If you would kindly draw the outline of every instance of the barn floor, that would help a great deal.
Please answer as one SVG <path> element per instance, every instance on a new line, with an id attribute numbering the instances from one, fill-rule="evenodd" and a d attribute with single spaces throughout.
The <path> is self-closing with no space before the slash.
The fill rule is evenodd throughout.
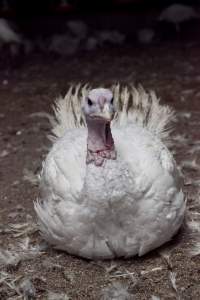
<path id="1" fill-rule="evenodd" d="M 128 46 L 121 49 L 106 49 L 70 58 L 45 58 L 41 56 L 33 56 L 16 68 L 4 68 L 0 70 L 0 299 L 23 299 L 23 290 L 26 295 L 33 293 L 36 299 L 71 299 L 75 300 L 92 299 L 128 299 L 127 294 L 132 299 L 190 299 L 195 300 L 200 299 L 200 262 L 199 255 L 192 255 L 198 242 L 200 214 L 200 73 L 200 45 L 196 44 L 181 45 L 174 42 L 173 46 L 167 45 L 136 48 Z M 93 262 L 68 255 L 50 248 L 42 241 L 35 225 L 35 216 L 33 208 L 33 201 L 38 197 L 38 185 L 33 175 L 39 172 L 41 165 L 50 145 L 47 138 L 50 128 L 48 121 L 44 112 L 51 112 L 51 105 L 56 96 L 65 94 L 70 83 L 89 82 L 94 86 L 107 85 L 116 82 L 142 84 L 145 89 L 154 89 L 161 98 L 162 102 L 174 107 L 177 113 L 172 147 L 175 157 L 185 176 L 185 192 L 188 196 L 188 220 L 192 221 L 190 227 L 185 225 L 177 236 L 167 245 L 141 258 L 136 257 L 131 259 L 100 262 Z M 113 298 L 120 290 L 122 294 L 117 298 Z"/>

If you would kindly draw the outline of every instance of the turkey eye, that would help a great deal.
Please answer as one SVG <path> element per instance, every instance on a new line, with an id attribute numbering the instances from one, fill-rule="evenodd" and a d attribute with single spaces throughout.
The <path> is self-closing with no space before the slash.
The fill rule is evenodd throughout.
<path id="1" fill-rule="evenodd" d="M 112 98 L 110 102 L 112 105 L 114 101 L 114 98 Z"/>
<path id="2" fill-rule="evenodd" d="M 88 97 L 88 101 L 87 99 L 88 103 L 88 105 L 91 106 L 93 105 L 93 103 Z"/>

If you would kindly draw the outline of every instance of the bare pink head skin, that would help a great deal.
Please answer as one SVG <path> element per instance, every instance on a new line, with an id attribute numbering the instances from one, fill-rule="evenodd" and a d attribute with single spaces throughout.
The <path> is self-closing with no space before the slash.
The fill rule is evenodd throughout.
<path id="1" fill-rule="evenodd" d="M 88 129 L 87 148 L 87 154 L 86 163 L 88 164 L 93 163 L 97 166 L 102 166 L 106 159 L 116 159 L 116 153 L 112 136 L 111 131 L 110 124 L 114 116 L 113 95 L 111 91 L 107 89 L 102 88 L 98 88 L 90 91 L 83 101 L 82 108 L 84 114 L 86 119 Z"/>

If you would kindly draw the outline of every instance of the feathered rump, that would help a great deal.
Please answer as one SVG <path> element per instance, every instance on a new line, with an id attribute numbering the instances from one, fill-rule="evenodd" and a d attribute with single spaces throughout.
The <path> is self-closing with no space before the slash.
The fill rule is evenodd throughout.
<path id="1" fill-rule="evenodd" d="M 116 109 L 116 113 L 111 126 L 123 127 L 131 123 L 136 123 L 142 127 L 147 128 L 152 134 L 157 136 L 165 142 L 168 138 L 172 128 L 171 123 L 175 118 L 173 110 L 169 107 L 165 105 L 160 105 L 159 100 L 153 91 L 146 92 L 140 85 L 138 89 L 131 85 L 127 86 L 121 86 L 118 84 L 109 88 L 113 91 L 114 97 L 114 102 Z M 78 84 L 70 87 L 64 98 L 60 97 L 56 100 L 53 107 L 55 116 L 55 119 L 52 123 L 52 136 L 50 137 L 53 141 L 62 136 L 63 136 L 67 129 L 82 127 L 86 125 L 84 117 L 81 111 L 81 101 L 91 88 L 87 85 Z"/>

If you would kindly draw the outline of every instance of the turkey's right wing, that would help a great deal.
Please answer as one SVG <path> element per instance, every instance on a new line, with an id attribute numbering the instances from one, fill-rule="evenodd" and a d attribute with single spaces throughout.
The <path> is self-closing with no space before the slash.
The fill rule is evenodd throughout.
<path id="1" fill-rule="evenodd" d="M 51 193 L 55 195 L 64 199 L 78 197 L 83 186 L 86 168 L 86 129 L 75 129 L 67 132 L 64 137 L 60 139 L 54 144 L 43 165 L 41 176 L 41 188 L 43 197 L 50 196 L 45 194 Z"/>

